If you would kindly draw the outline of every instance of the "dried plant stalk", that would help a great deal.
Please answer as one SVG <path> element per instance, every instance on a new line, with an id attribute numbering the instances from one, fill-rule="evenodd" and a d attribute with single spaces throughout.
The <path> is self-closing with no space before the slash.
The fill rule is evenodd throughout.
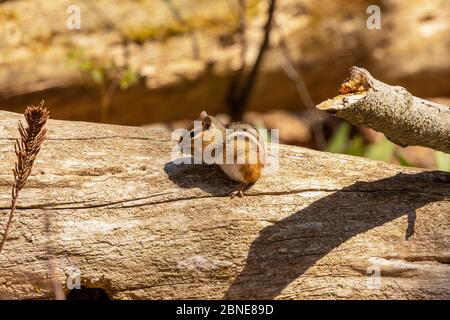
<path id="1" fill-rule="evenodd" d="M 59 280 L 58 273 L 58 261 L 56 255 L 54 254 L 55 250 L 54 245 L 54 241 L 51 232 L 51 222 L 52 220 L 50 211 L 45 216 L 45 231 L 48 237 L 48 241 L 46 246 L 48 267 L 50 272 L 50 281 L 51 287 L 54 293 L 55 300 L 65 300 L 65 296 L 63 288 Z"/>
<path id="2" fill-rule="evenodd" d="M 47 131 L 45 125 L 49 117 L 49 112 L 44 106 L 44 101 L 42 101 L 39 106 L 28 106 L 25 111 L 24 116 L 28 126 L 26 129 L 19 120 L 19 132 L 21 137 L 20 140 L 16 140 L 15 147 L 15 151 L 17 158 L 13 172 L 14 174 L 14 184 L 12 188 L 12 201 L 10 215 L 0 245 L 0 252 L 1 254 L 16 208 L 16 204 L 20 191 L 24 186 L 28 177 L 30 174 L 35 160 L 46 137 Z"/>

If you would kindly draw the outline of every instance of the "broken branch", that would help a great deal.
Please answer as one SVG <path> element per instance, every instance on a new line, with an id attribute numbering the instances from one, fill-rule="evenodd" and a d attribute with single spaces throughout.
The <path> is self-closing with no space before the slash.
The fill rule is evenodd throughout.
<path id="1" fill-rule="evenodd" d="M 450 153 L 450 107 L 415 97 L 404 88 L 399 86 L 392 86 L 375 79 L 368 71 L 362 68 L 352 67 L 350 71 L 350 77 L 341 85 L 338 96 L 321 103 L 317 108 L 349 121 L 353 124 L 367 127 L 383 133 L 391 141 L 403 147 L 414 145 L 422 146 Z"/>

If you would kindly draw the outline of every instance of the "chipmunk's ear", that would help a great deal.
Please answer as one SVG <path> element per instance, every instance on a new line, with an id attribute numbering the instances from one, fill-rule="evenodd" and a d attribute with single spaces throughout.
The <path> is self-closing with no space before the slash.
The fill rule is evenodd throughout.
<path id="1" fill-rule="evenodd" d="M 202 122 L 203 128 L 204 130 L 208 130 L 211 126 L 212 120 L 211 122 L 211 117 L 207 116 L 204 118 L 203 118 Z"/>
<path id="2" fill-rule="evenodd" d="M 200 119 L 203 120 L 209 115 L 205 112 L 207 111 L 202 111 L 200 114 Z"/>

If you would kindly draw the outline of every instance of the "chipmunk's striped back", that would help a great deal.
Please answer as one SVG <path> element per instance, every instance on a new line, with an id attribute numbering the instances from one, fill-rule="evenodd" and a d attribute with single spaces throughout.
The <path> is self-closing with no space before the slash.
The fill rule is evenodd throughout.
<path id="1" fill-rule="evenodd" d="M 253 185 L 260 178 L 265 162 L 265 151 L 264 140 L 255 128 L 248 124 L 240 123 L 233 123 L 226 128 L 218 119 L 208 115 L 203 111 L 200 115 L 201 125 L 196 131 L 189 127 L 189 141 L 184 141 L 180 138 L 180 144 L 188 143 L 193 151 L 191 154 L 195 154 L 200 153 L 199 156 L 210 153 L 212 157 L 208 157 L 212 162 L 206 161 L 205 158 L 201 157 L 207 164 L 217 164 L 228 177 L 235 181 L 241 182 L 229 194 L 232 198 L 237 195 L 243 197 L 243 192 Z M 197 150 L 196 145 L 200 146 L 201 150 Z"/>

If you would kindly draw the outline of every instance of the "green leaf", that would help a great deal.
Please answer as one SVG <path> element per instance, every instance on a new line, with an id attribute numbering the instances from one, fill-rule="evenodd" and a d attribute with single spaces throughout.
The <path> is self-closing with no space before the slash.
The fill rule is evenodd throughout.
<path id="1" fill-rule="evenodd" d="M 439 170 L 446 171 L 450 172 L 450 154 L 444 153 L 445 152 L 436 151 L 435 154 L 436 159 L 437 167 Z"/>
<path id="2" fill-rule="evenodd" d="M 346 155 L 347 154 L 355 156 L 363 156 L 365 151 L 363 139 L 360 135 L 358 135 L 354 137 L 351 142 L 350 145 L 346 151 Z"/>
<path id="3" fill-rule="evenodd" d="M 67 51 L 66 56 L 71 60 L 79 60 L 84 54 L 84 50 L 82 49 L 74 49 Z"/>
<path id="4" fill-rule="evenodd" d="M 94 82 L 98 83 L 102 83 L 103 82 L 105 77 L 104 70 L 100 68 L 96 68 L 92 70 L 91 71 L 91 76 Z"/>
<path id="5" fill-rule="evenodd" d="M 119 84 L 121 89 L 124 90 L 128 89 L 128 88 L 137 83 L 138 79 L 138 75 L 134 72 L 131 70 L 127 70 L 122 77 Z"/>
<path id="6" fill-rule="evenodd" d="M 325 151 L 336 153 L 342 153 L 345 149 L 347 142 L 349 138 L 350 130 L 350 124 L 346 122 L 342 122 L 334 134 L 331 138 L 326 148 L 325 147 Z"/>
<path id="7" fill-rule="evenodd" d="M 91 71 L 94 67 L 92 62 L 88 61 L 83 61 L 81 62 L 80 63 L 80 68 L 81 70 L 86 72 Z"/>
<path id="8" fill-rule="evenodd" d="M 269 129 L 264 132 L 266 133 L 264 137 L 263 135 L 262 138 L 263 138 L 265 143 L 271 143 L 272 139 L 272 137 Z M 263 129 L 268 129 L 264 126 L 264 122 L 262 121 L 258 121 L 254 123 L 254 126 L 256 130 Z"/>
<path id="9" fill-rule="evenodd" d="M 395 158 L 399 161 L 400 165 L 404 166 L 411 167 L 412 165 L 408 160 L 399 153 L 398 152 L 394 152 L 394 154 Z"/>
<path id="10" fill-rule="evenodd" d="M 394 149 L 395 145 L 389 141 L 389 140 L 384 137 L 382 139 L 376 143 L 368 147 L 368 149 L 365 155 L 365 157 L 375 160 L 378 160 L 387 162 L 391 159 Z"/>

